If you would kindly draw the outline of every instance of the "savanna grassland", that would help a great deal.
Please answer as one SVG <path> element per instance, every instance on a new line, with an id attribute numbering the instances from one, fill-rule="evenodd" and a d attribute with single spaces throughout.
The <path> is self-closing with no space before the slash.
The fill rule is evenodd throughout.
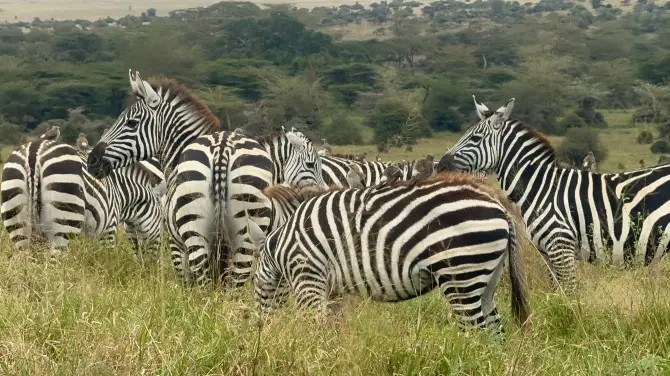
<path id="1" fill-rule="evenodd" d="M 208 105 L 226 130 L 241 127 L 251 134 L 295 126 L 317 141 L 326 136 L 337 154 L 368 152 L 368 160 L 388 146 L 391 152 L 379 154 L 385 161 L 420 158 L 430 153 L 439 158 L 476 119 L 472 94 L 494 109 L 515 96 L 514 115 L 549 136 L 562 163 L 575 165 L 591 149 L 597 154 L 599 172 L 615 172 L 655 164 L 670 148 L 670 5 L 648 1 L 587 1 L 541 0 L 522 4 L 497 0 L 465 2 L 442 0 L 432 3 L 400 1 L 307 9 L 285 6 L 260 7 L 252 3 L 221 2 L 206 8 L 167 13 L 176 2 L 133 2 L 133 15 L 127 15 L 127 2 L 114 2 L 115 11 L 58 3 L 65 17 L 32 15 L 0 25 L 0 156 L 4 162 L 14 146 L 35 138 L 54 124 L 60 126 L 63 141 L 72 144 L 83 131 L 93 144 L 128 103 L 128 68 L 141 71 L 142 77 L 163 76 L 177 80 Z M 235 291 L 212 288 L 187 288 L 173 274 L 165 248 L 159 259 L 137 256 L 123 238 L 114 250 L 104 250 L 97 241 L 74 241 L 58 264 L 46 263 L 41 245 L 21 254 L 13 250 L 3 229 L 0 235 L 0 375 L 610 375 L 670 375 L 670 260 L 651 267 L 623 270 L 615 266 L 579 264 L 578 290 L 570 294 L 550 289 L 547 269 L 537 251 L 524 240 L 524 257 L 533 312 L 531 330 L 524 336 L 510 315 L 509 283 L 505 276 L 496 293 L 506 333 L 503 344 L 483 333 L 458 331 L 445 300 L 436 292 L 408 302 L 385 304 L 354 297 L 345 298 L 343 316 L 329 321 L 290 306 L 272 315 L 258 315 L 250 285 Z M 0 18 L 11 13 L 6 1 Z M 190 1 L 174 7 L 207 4 Z"/>
<path id="2" fill-rule="evenodd" d="M 524 241 L 524 256 L 533 312 L 531 332 L 524 335 L 511 317 L 509 286 L 506 276 L 497 291 L 497 302 L 503 316 L 506 338 L 502 345 L 483 332 L 459 332 L 446 302 L 437 291 L 408 302 L 386 304 L 355 297 L 345 297 L 343 316 L 328 322 L 313 313 L 297 311 L 291 301 L 285 310 L 263 316 L 255 309 L 251 285 L 236 291 L 184 287 L 173 275 L 166 249 L 159 262 L 149 257 L 137 257 L 128 243 L 122 241 L 114 251 L 103 250 L 98 243 L 82 240 L 71 246 L 59 266 L 45 261 L 38 246 L 29 254 L 15 254 L 3 232 L 0 245 L 0 270 L 5 271 L 0 279 L 0 370 L 1 374 L 49 375 L 271 375 L 382 375 L 667 375 L 670 371 L 670 264 L 666 260 L 653 267 L 624 271 L 612 266 L 580 264 L 578 292 L 571 294 L 551 291 L 545 264 L 535 249 Z M 437 134 L 430 140 L 420 140 L 410 158 L 427 152 L 440 153 L 459 136 L 455 134 Z M 646 151 L 635 143 L 631 147 L 613 151 L 609 158 L 633 165 Z M 605 142 L 624 143 L 633 129 L 613 128 L 603 135 Z M 343 151 L 360 152 L 366 148 L 342 146 Z M 394 160 L 409 156 L 403 152 L 389 155 Z"/>

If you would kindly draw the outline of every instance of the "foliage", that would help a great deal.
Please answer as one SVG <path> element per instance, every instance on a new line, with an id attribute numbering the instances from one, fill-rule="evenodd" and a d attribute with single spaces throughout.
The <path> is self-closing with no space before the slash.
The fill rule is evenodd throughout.
<path id="1" fill-rule="evenodd" d="M 337 112 L 325 125 L 320 133 L 322 137 L 327 139 L 330 144 L 337 145 L 356 145 L 363 144 L 363 136 L 361 126 L 356 120 L 345 112 Z"/>
<path id="2" fill-rule="evenodd" d="M 279 64 L 289 64 L 294 56 L 314 54 L 329 49 L 331 44 L 331 38 L 323 33 L 306 30 L 303 24 L 294 18 L 282 13 L 273 13 L 269 17 L 260 19 L 244 19 L 232 22 L 224 27 L 225 33 L 220 42 L 220 51 L 226 51 L 225 55 L 232 57 L 261 58 Z"/>
<path id="3" fill-rule="evenodd" d="M 575 113 L 570 113 L 561 120 L 558 124 L 558 133 L 562 134 L 569 129 L 574 128 L 583 128 L 587 126 L 585 120 L 580 116 Z"/>
<path id="4" fill-rule="evenodd" d="M 471 99 L 472 93 L 491 106 L 516 97 L 514 116 L 550 135 L 562 135 L 568 128 L 584 126 L 578 117 L 589 127 L 607 127 L 602 110 L 636 108 L 635 121 L 658 126 L 661 138 L 670 134 L 670 90 L 666 84 L 670 55 L 670 18 L 667 5 L 643 1 L 626 10 L 598 1 L 543 0 L 535 3 L 441 0 L 422 5 L 418 2 L 394 0 L 364 5 L 358 4 L 306 9 L 284 4 L 263 7 L 247 2 L 221 2 L 208 7 L 175 10 L 162 17 L 153 7 L 136 16 L 69 21 L 40 20 L 4 24 L 0 32 L 0 115 L 26 133 L 48 120 L 68 119 L 68 110 L 81 106 L 90 123 L 117 116 L 125 105 L 128 93 L 127 68 L 140 71 L 144 78 L 159 75 L 174 79 L 196 92 L 222 120 L 225 128 L 270 129 L 293 123 L 318 138 L 320 132 L 333 132 L 328 122 L 346 107 L 349 117 L 374 124 L 375 106 L 390 97 L 399 98 L 415 111 L 420 136 L 428 134 L 431 129 L 457 131 L 476 120 Z"/>
<path id="5" fill-rule="evenodd" d="M 560 160 L 568 163 L 573 166 L 581 166 L 583 160 L 589 151 L 593 152 L 597 162 L 601 162 L 607 158 L 608 151 L 601 141 L 597 130 L 589 128 L 571 128 L 566 131 L 564 139 L 556 150 L 557 156 Z"/>
<path id="6" fill-rule="evenodd" d="M 0 141 L 0 144 L 5 145 L 14 145 L 18 144 L 22 142 L 23 135 L 19 126 L 14 124 L 13 124 L 0 120 L 0 134 L 2 134 L 2 137 Z"/>
<path id="7" fill-rule="evenodd" d="M 415 143 L 417 138 L 426 132 L 425 123 L 421 116 L 417 107 L 411 107 L 405 100 L 395 97 L 389 97 L 381 100 L 377 103 L 367 120 L 367 125 L 373 128 L 375 132 L 374 139 L 375 143 L 383 143 L 397 147 L 405 145 L 411 145 Z"/>
<path id="8" fill-rule="evenodd" d="M 664 139 L 662 139 L 655 142 L 651 145 L 650 149 L 653 154 L 663 154 L 670 153 L 670 144 Z"/>
<path id="9" fill-rule="evenodd" d="M 644 130 L 638 134 L 636 138 L 636 142 L 639 144 L 650 144 L 652 143 L 654 138 L 652 133 L 650 131 Z"/>

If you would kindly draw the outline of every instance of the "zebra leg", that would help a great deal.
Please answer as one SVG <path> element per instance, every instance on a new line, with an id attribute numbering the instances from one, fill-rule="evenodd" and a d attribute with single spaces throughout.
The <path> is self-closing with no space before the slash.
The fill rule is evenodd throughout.
<path id="1" fill-rule="evenodd" d="M 149 228 L 142 223 L 138 224 L 128 223 L 130 222 L 124 222 L 124 229 L 138 256 L 144 253 L 143 251 L 145 250 L 154 257 L 158 257 L 158 252 L 160 240 L 160 223 L 156 226 L 149 226 Z"/>
<path id="2" fill-rule="evenodd" d="M 484 315 L 482 297 L 485 288 L 478 288 L 474 290 L 469 286 L 465 286 L 461 283 L 455 283 L 452 275 L 444 274 L 436 274 L 436 280 L 442 293 L 456 315 L 458 319 L 458 325 L 461 330 L 465 330 L 474 326 L 481 328 L 487 327 L 487 320 L 488 316 L 494 318 L 492 323 L 493 329 L 500 328 L 499 320 L 495 326 L 495 319 L 498 315 L 497 310 L 493 301 L 489 302 L 487 307 L 490 311 L 489 315 Z"/>
<path id="3" fill-rule="evenodd" d="M 264 265 L 262 256 L 253 278 L 255 299 L 261 311 L 269 313 L 281 307 L 286 301 L 291 290 L 291 287 L 286 277 L 279 273 L 270 271 L 268 266 Z"/>
<path id="4" fill-rule="evenodd" d="M 490 276 L 486 286 L 481 297 L 481 304 L 484 321 L 484 325 L 483 326 L 489 329 L 499 337 L 504 331 L 502 327 L 499 314 L 495 302 L 494 295 L 502 277 L 503 272 L 508 259 L 508 253 L 504 252 L 498 265 Z"/>
<path id="5" fill-rule="evenodd" d="M 567 291 L 574 291 L 576 287 L 576 255 L 574 247 L 557 246 L 547 252 L 546 258 L 549 264 L 551 282 L 554 289 L 558 290 L 562 288 Z"/>
<path id="6" fill-rule="evenodd" d="M 292 284 L 295 290 L 297 304 L 300 309 L 317 309 L 325 316 L 331 316 L 332 314 L 327 302 L 328 298 L 328 285 L 327 278 L 319 273 L 315 273 L 314 270 L 306 268 L 300 268 L 301 270 L 294 275 Z"/>

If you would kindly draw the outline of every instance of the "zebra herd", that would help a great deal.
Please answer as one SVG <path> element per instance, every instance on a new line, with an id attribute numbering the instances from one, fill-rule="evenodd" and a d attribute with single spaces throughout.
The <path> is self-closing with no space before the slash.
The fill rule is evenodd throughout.
<path id="1" fill-rule="evenodd" d="M 667 179 L 670 164 L 619 174 L 599 174 L 557 168 L 552 147 L 538 132 L 510 118 L 513 100 L 494 113 L 475 101 L 480 120 L 433 166 L 437 172 L 451 171 L 417 182 L 413 162 L 360 161 L 345 155 L 320 156 L 307 136 L 294 129 L 254 138 L 241 131 L 220 131 L 220 123 L 207 106 L 181 85 L 165 79 L 150 83 L 129 71 L 130 87 L 135 100 L 89 152 L 79 154 L 72 146 L 46 139 L 25 144 L 11 154 L 3 170 L 1 216 L 11 240 L 19 248 L 27 248 L 35 234 L 47 237 L 54 257 L 80 232 L 113 243 L 116 228 L 121 222 L 137 249 L 146 244 L 156 253 L 161 229 L 167 232 L 172 264 L 179 277 L 191 284 L 219 284 L 242 287 L 252 276 L 257 303 L 266 311 L 278 307 L 292 290 L 300 307 L 328 310 L 327 300 L 342 293 L 355 293 L 383 301 L 400 301 L 420 296 L 438 287 L 459 318 L 459 323 L 501 331 L 500 319 L 493 297 L 505 265 L 509 264 L 513 313 L 520 325 L 528 326 L 530 313 L 517 231 L 525 231 L 548 260 L 554 281 L 573 288 L 575 258 L 604 259 L 603 247 L 611 247 L 613 261 L 636 258 L 650 264 L 667 251 L 668 211 L 659 193 Z M 389 166 L 399 169 L 402 181 L 382 185 Z M 360 173 L 362 188 L 350 188 L 346 175 L 354 168 Z M 488 171 L 494 171 L 504 191 L 485 184 Z M 525 227 L 519 230 L 513 219 L 519 208 Z M 628 221 L 634 218 L 642 218 L 639 232 Z M 633 251 L 635 245 L 647 251 Z"/>

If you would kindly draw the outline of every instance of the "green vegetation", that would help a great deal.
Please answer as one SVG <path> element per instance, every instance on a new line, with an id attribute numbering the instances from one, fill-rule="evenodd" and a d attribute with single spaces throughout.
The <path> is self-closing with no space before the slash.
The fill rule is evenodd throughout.
<path id="1" fill-rule="evenodd" d="M 173 275 L 167 255 L 161 262 L 137 259 L 127 242 L 111 252 L 102 250 L 99 243 L 81 242 L 70 247 L 61 265 L 49 265 L 42 257 L 29 262 L 25 254 L 14 254 L 4 233 L 1 238 L 0 266 L 4 272 L 0 284 L 0 297 L 2 358 L 0 365 L 3 374 L 56 375 L 159 375 L 251 374 L 312 375 L 460 374 L 465 375 L 572 375 L 579 374 L 620 375 L 625 374 L 664 375 L 670 372 L 670 281 L 666 278 L 670 265 L 666 261 L 652 268 L 625 271 L 590 265 L 579 265 L 580 293 L 572 297 L 550 293 L 546 268 L 534 248 L 525 247 L 526 268 L 531 288 L 534 325 L 529 335 L 523 336 L 511 317 L 508 280 L 501 282 L 496 295 L 507 333 L 504 345 L 479 332 L 460 333 L 445 301 L 438 292 L 406 302 L 390 304 L 350 297 L 344 301 L 343 317 L 326 323 L 312 313 L 298 311 L 291 301 L 287 308 L 269 316 L 260 316 L 254 307 L 251 286 L 235 291 L 183 287 Z"/>
<path id="2" fill-rule="evenodd" d="M 391 2 L 302 9 L 283 4 L 262 9 L 251 3 L 221 2 L 210 7 L 173 11 L 163 17 L 159 9 L 147 9 L 140 17 L 128 16 L 118 19 L 22 22 L 0 26 L 0 126 L 11 135 L 3 143 L 13 143 L 35 135 L 41 123 L 59 121 L 69 124 L 72 133 L 82 131 L 95 136 L 120 112 L 127 98 L 126 69 L 139 70 L 144 76 L 163 75 L 180 81 L 198 93 L 212 108 L 228 129 L 243 127 L 252 132 L 262 132 L 291 123 L 317 138 L 326 136 L 337 144 L 367 142 L 401 148 L 434 131 L 459 131 L 475 122 L 471 94 L 493 106 L 517 97 L 515 115 L 547 134 L 562 135 L 570 128 L 603 128 L 622 125 L 607 121 L 608 111 L 635 111 L 631 123 L 660 128 L 670 123 L 670 91 L 665 83 L 670 52 L 670 13 L 668 7 L 642 1 L 623 10 L 597 0 L 588 5 L 558 0 L 522 4 L 499 1 L 464 2 L 445 0 L 425 4 L 396 0 Z M 350 119 L 345 137 L 336 135 L 332 120 Z M 399 117 L 405 111 L 404 125 L 376 126 L 380 119 Z M 70 110 L 80 108 L 88 121 L 74 124 L 68 120 Z M 346 30 L 371 30 L 364 38 L 352 38 Z M 660 129 L 660 138 L 668 134 Z"/>

